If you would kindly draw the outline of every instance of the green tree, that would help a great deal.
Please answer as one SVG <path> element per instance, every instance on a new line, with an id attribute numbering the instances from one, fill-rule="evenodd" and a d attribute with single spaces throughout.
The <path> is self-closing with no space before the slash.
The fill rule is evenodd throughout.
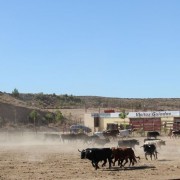
<path id="1" fill-rule="evenodd" d="M 126 127 L 125 118 L 127 117 L 128 113 L 124 112 L 126 111 L 124 109 L 119 115 L 120 118 L 123 119 L 124 119 L 124 125 L 123 125 L 125 129 Z"/>
<path id="2" fill-rule="evenodd" d="M 45 116 L 45 117 L 48 122 L 48 124 L 53 122 L 54 116 L 52 113 L 48 112 Z"/>
<path id="3" fill-rule="evenodd" d="M 38 118 L 38 112 L 36 110 L 32 110 L 34 111 L 31 111 L 29 115 L 30 119 L 32 119 L 34 124 L 34 128 L 35 127 L 37 118 Z"/>
<path id="4" fill-rule="evenodd" d="M 61 114 L 61 110 L 60 112 L 59 110 L 55 112 L 55 120 L 56 122 L 60 122 L 63 123 L 64 119 L 64 117 L 62 113 Z"/>
<path id="5" fill-rule="evenodd" d="M 19 93 L 18 89 L 15 88 L 12 92 L 12 95 L 15 97 L 19 97 Z"/>
<path id="6" fill-rule="evenodd" d="M 119 115 L 119 116 L 121 119 L 125 119 L 127 117 L 128 113 L 124 112 L 126 111 L 124 109 Z"/>

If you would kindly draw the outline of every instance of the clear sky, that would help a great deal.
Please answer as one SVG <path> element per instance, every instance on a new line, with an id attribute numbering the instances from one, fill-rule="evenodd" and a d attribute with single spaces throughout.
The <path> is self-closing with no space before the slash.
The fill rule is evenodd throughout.
<path id="1" fill-rule="evenodd" d="M 16 88 L 21 93 L 34 93 L 55 94 L 59 95 L 64 94 L 82 96 L 90 95 L 95 96 L 127 98 L 180 98 L 180 0 L 50 0 L 0 0 L 0 91 L 10 93 Z"/>

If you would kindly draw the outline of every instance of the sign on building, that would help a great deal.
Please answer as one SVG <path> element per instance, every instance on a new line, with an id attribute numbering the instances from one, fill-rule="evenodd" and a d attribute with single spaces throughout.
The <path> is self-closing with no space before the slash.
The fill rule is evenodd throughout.
<path id="1" fill-rule="evenodd" d="M 128 116 L 126 117 L 131 118 L 142 118 L 146 117 L 147 118 L 162 117 L 176 117 L 180 116 L 180 111 L 152 111 L 152 112 L 150 111 L 148 112 L 129 112 Z"/>

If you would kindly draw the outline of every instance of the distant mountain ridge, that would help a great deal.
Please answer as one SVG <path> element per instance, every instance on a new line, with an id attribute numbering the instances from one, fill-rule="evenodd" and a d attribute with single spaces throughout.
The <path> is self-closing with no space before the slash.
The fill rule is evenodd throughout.
<path id="1" fill-rule="evenodd" d="M 168 111 L 180 110 L 180 98 L 149 98 L 145 99 L 129 98 L 117 98 L 94 96 L 76 96 L 70 95 L 42 94 L 44 93 L 32 94 L 29 93 L 25 94 L 18 94 L 18 96 L 14 96 L 13 94 L 5 93 L 0 92 L 0 126 L 2 121 L 3 123 L 7 122 L 11 122 L 13 123 L 17 121 L 27 123 L 29 114 L 34 110 L 36 110 L 42 119 L 47 116 L 48 113 L 55 113 L 58 109 L 67 120 L 71 120 L 76 123 L 78 122 L 81 123 L 84 117 L 84 113 L 92 113 L 103 112 L 106 110 L 113 110 L 117 112 L 124 111 L 128 112 L 139 111 Z"/>
<path id="2" fill-rule="evenodd" d="M 158 111 L 165 110 L 179 110 L 180 108 L 180 98 L 125 98 L 113 98 L 109 97 L 93 96 L 76 96 L 70 95 L 64 94 L 66 95 L 46 94 L 41 93 L 35 94 L 28 93 L 26 94 L 19 94 L 19 96 L 14 98 L 13 94 L 5 93 L 0 92 L 0 103 L 3 102 L 9 103 L 16 106 L 21 106 L 33 108 L 44 109 L 67 109 L 86 108 L 84 109 L 93 108 L 111 108 L 120 109 L 125 109 L 131 111 L 138 111 L 143 110 L 141 111 L 154 110 Z"/>

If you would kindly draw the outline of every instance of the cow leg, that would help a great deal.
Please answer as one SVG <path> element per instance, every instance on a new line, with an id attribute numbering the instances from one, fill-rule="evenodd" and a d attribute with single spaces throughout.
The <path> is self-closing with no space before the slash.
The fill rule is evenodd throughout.
<path id="1" fill-rule="evenodd" d="M 150 155 L 151 161 L 152 159 L 152 152 Z"/>
<path id="2" fill-rule="evenodd" d="M 115 157 L 113 164 L 114 167 L 115 165 L 115 164 L 118 159 Z"/>
<path id="3" fill-rule="evenodd" d="M 105 159 L 103 165 L 102 163 L 102 167 L 106 165 L 107 161 L 107 159 Z"/>
<path id="4" fill-rule="evenodd" d="M 137 161 L 135 157 L 129 157 L 130 162 L 129 166 L 132 164 L 133 167 L 136 162 L 137 164 Z"/>
<path id="5" fill-rule="evenodd" d="M 120 168 L 123 167 L 123 163 L 124 159 L 119 159 L 118 162 L 118 166 L 120 166 Z"/>
<path id="6" fill-rule="evenodd" d="M 157 151 L 155 151 L 155 158 L 158 159 L 157 156 Z"/>
<path id="7" fill-rule="evenodd" d="M 135 162 L 133 158 L 132 161 L 132 166 L 134 166 Z M 136 162 L 137 162 L 137 161 L 136 160 Z"/>
<path id="8" fill-rule="evenodd" d="M 154 152 L 150 155 L 155 157 L 153 158 L 156 159 L 155 156 L 155 152 Z M 151 160 L 152 160 L 152 159 L 151 158 Z"/>
<path id="9" fill-rule="evenodd" d="M 98 168 L 97 162 L 95 165 L 95 170 L 99 169 Z"/>
<path id="10" fill-rule="evenodd" d="M 135 154 L 132 158 L 135 163 L 137 163 L 136 157 Z"/>
<path id="11" fill-rule="evenodd" d="M 118 165 L 119 167 L 121 163 L 122 166 L 120 159 L 118 161 Z"/>
<path id="12" fill-rule="evenodd" d="M 95 161 L 94 164 L 95 162 L 95 170 L 99 169 L 98 162 Z"/>
<path id="13" fill-rule="evenodd" d="M 95 167 L 95 162 L 91 161 L 93 162 L 91 162 L 93 167 Z"/>
<path id="14" fill-rule="evenodd" d="M 128 158 L 126 156 L 125 161 L 125 162 L 123 166 L 125 166 L 128 162 Z"/>
<path id="15" fill-rule="evenodd" d="M 108 158 L 109 166 L 109 170 L 111 167 L 111 162 L 112 162 L 111 158 Z"/>
<path id="16" fill-rule="evenodd" d="M 92 161 L 92 166 L 98 169 L 99 169 L 98 162 L 93 160 Z"/>
<path id="17" fill-rule="evenodd" d="M 145 157 L 147 161 L 148 160 L 147 155 L 147 153 L 145 153 Z"/>
<path id="18" fill-rule="evenodd" d="M 132 158 L 129 157 L 130 163 L 129 164 L 129 168 L 131 165 L 131 163 L 133 167 L 134 163 L 132 159 Z"/>

